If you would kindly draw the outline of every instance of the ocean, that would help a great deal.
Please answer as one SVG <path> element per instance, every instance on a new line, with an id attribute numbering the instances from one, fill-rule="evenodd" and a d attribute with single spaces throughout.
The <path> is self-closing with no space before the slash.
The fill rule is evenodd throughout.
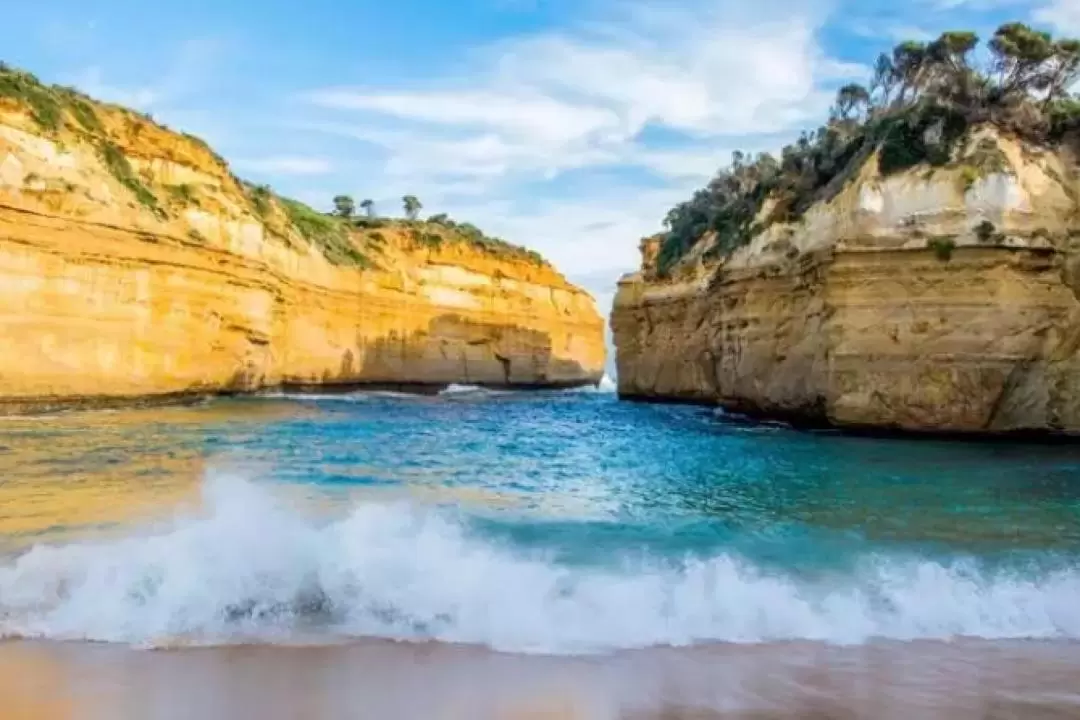
<path id="1" fill-rule="evenodd" d="M 331 717 L 336 718 L 901 718 L 1079 717 L 1080 708 L 1080 445 L 861 437 L 751 422 L 709 407 L 619 403 L 607 381 L 600 389 L 524 393 L 454 386 L 436 397 L 367 392 L 214 399 L 197 406 L 66 413 L 0 421 L 0 717 L 87 718 Z"/>

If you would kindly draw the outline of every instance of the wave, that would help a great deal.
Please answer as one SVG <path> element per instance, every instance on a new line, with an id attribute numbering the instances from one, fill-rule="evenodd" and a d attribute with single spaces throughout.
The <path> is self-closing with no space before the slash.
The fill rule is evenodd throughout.
<path id="1" fill-rule="evenodd" d="M 252 397 L 263 399 L 298 401 L 305 402 L 362 402 L 367 399 L 368 394 L 363 392 L 321 393 L 291 392 L 275 390 L 256 393 Z"/>
<path id="2" fill-rule="evenodd" d="M 977 565 L 867 555 L 856 573 L 815 581 L 768 573 L 731 554 L 673 563 L 641 557 L 607 568 L 562 565 L 542 553 L 523 554 L 471 533 L 455 516 L 406 505 L 360 504 L 340 518 L 315 518 L 285 504 L 263 487 L 236 477 L 213 475 L 205 482 L 203 510 L 173 519 L 165 526 L 117 539 L 37 546 L 0 566 L 0 636 L 117 642 L 148 646 L 177 643 L 275 642 L 316 629 L 337 638 L 358 636 L 481 644 L 504 652 L 587 653 L 629 648 L 714 642 L 754 643 L 798 638 L 852 644 L 875 638 L 1080 638 L 1080 570 L 1059 570 L 1033 578 L 983 571 Z"/>
<path id="3" fill-rule="evenodd" d="M 425 399 L 425 394 L 383 390 L 358 390 L 349 392 L 333 393 L 291 392 L 278 390 L 258 392 L 253 397 L 268 399 L 319 402 L 359 402 L 374 398 L 397 399 Z M 498 389 L 486 388 L 478 385 L 451 383 L 436 394 L 450 398 L 458 397 L 479 398 L 519 394 L 521 391 L 510 389 Z M 560 392 L 579 393 L 615 393 L 617 384 L 605 373 L 597 385 L 585 385 Z"/>
<path id="4" fill-rule="evenodd" d="M 257 393 L 252 397 L 267 399 L 299 401 L 304 402 L 342 402 L 355 403 L 373 399 L 425 399 L 425 394 L 385 390 L 354 390 L 354 391 L 335 393 L 309 393 L 301 392 L 269 391 Z"/>
<path id="5" fill-rule="evenodd" d="M 563 393 L 576 394 L 614 394 L 617 390 L 617 386 L 615 382 L 609 375 L 605 373 L 597 384 L 593 385 L 583 385 L 559 391 Z"/>
<path id="6" fill-rule="evenodd" d="M 469 384 L 458 384 L 454 383 L 449 385 L 438 393 L 440 396 L 447 397 L 463 396 L 478 397 L 505 395 L 516 392 L 512 390 L 497 390 Z"/>
<path id="7" fill-rule="evenodd" d="M 597 392 L 609 393 L 613 393 L 617 391 L 617 383 L 611 376 L 606 373 L 605 372 L 596 388 Z"/>

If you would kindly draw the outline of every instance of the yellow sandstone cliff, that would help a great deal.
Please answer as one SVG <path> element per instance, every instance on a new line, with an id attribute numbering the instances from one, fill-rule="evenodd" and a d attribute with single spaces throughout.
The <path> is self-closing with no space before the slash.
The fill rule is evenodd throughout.
<path id="1" fill-rule="evenodd" d="M 799 222 L 773 225 L 724 261 L 708 263 L 696 246 L 669 279 L 660 279 L 655 271 L 658 238 L 643 241 L 643 270 L 621 279 L 611 320 L 617 351 L 619 393 L 624 397 L 715 402 L 736 411 L 845 426 L 952 432 L 1050 431 L 1080 433 L 1080 212 L 1075 159 L 1030 147 L 983 128 L 969 140 L 983 150 L 996 147 L 1001 162 L 987 172 L 960 165 L 932 170 L 924 166 L 882 178 L 872 157 L 834 199 L 813 206 Z"/>
<path id="2" fill-rule="evenodd" d="M 553 386 L 594 383 L 600 379 L 604 358 L 603 325 L 591 297 L 530 253 L 468 241 L 449 230 L 396 223 L 375 231 L 350 231 L 310 210 L 241 184 L 218 157 L 197 139 L 171 132 L 139 115 L 0 69 L 0 398 L 0 412 L 42 408 L 78 401 L 95 403 L 225 391 L 247 391 L 284 384 L 475 384 Z"/>

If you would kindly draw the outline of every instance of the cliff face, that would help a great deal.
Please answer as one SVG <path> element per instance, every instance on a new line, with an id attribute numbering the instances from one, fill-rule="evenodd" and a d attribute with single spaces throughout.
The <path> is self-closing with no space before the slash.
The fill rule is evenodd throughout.
<path id="1" fill-rule="evenodd" d="M 447 383 L 554 386 L 598 382 L 604 359 L 602 324 L 592 299 L 546 264 L 524 254 L 437 238 L 394 223 L 376 232 L 325 232 L 325 218 L 286 207 L 282 201 L 241 185 L 223 162 L 199 141 L 167 130 L 133 113 L 74 96 L 43 124 L 41 106 L 0 95 L 0 338 L 0 411 L 37 408 L 71 401 L 254 389 L 282 384 Z"/>
<path id="2" fill-rule="evenodd" d="M 842 425 L 930 431 L 991 432 L 1034 430 L 1080 432 L 1080 225 L 1075 161 L 1061 153 L 1040 152 L 984 129 L 971 141 L 998 148 L 999 160 L 989 172 L 958 166 L 931 171 L 924 167 L 882 178 L 872 157 L 836 196 L 811 208 L 799 223 L 772 226 L 724 261 L 709 264 L 696 246 L 669 280 L 656 277 L 656 239 L 644 241 L 642 271 L 621 279 L 612 318 L 617 354 L 619 392 L 625 397 L 716 402 L 733 410 Z"/>

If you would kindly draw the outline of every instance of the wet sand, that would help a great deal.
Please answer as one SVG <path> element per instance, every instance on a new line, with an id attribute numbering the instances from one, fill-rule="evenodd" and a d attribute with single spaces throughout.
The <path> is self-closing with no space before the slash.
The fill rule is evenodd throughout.
<path id="1" fill-rule="evenodd" d="M 472 647 L 368 641 L 353 644 L 292 647 L 263 645 L 163 650 L 137 650 L 102 644 L 9 641 L 0 643 L 0 717 L 23 720 L 167 720 L 344 718 L 452 720 L 627 719 L 699 720 L 729 718 L 762 720 L 784 718 L 904 720 L 1042 720 L 1080 717 L 1080 644 L 1068 642 L 954 642 L 883 643 L 847 648 L 811 643 L 760 645 L 718 645 L 688 649 L 654 649 L 591 657 L 512 656 Z"/>

